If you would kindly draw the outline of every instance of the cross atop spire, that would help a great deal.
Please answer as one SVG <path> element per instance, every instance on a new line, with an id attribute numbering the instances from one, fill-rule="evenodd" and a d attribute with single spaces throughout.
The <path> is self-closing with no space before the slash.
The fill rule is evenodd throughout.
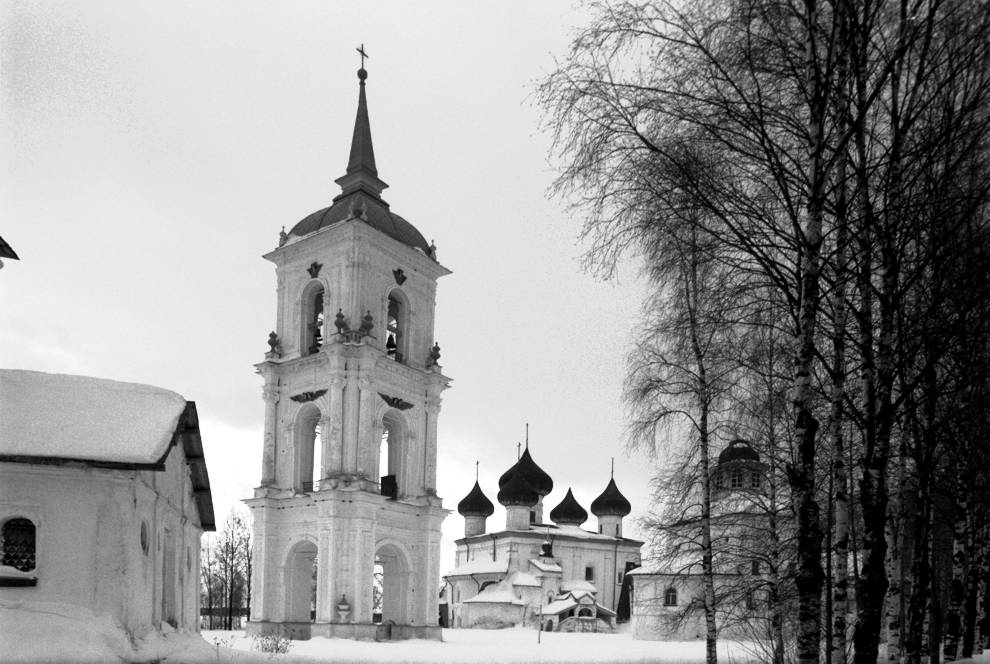
<path id="1" fill-rule="evenodd" d="M 368 73 L 364 68 L 364 61 L 368 56 L 362 44 L 357 50 L 361 57 L 362 65 L 357 73 L 359 81 L 359 95 L 357 111 L 348 164 L 346 174 L 336 180 L 343 190 L 341 196 L 360 189 L 380 200 L 380 194 L 388 185 L 378 178 L 370 127 L 367 99 L 365 90 Z"/>
<path id="2" fill-rule="evenodd" d="M 527 449 L 528 449 L 529 439 L 529 424 L 528 421 L 525 425 L 526 432 L 525 437 L 525 444 Z"/>
<path id="3" fill-rule="evenodd" d="M 479 468 L 480 462 L 476 460 L 476 483 L 479 479 Z"/>

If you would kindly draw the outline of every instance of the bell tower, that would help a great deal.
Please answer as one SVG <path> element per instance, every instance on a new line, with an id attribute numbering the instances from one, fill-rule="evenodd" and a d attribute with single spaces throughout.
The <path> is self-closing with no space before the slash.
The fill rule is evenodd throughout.
<path id="1" fill-rule="evenodd" d="M 440 525 L 446 514 L 436 493 L 437 425 L 442 393 L 450 380 L 441 373 L 439 347 L 434 340 L 434 314 L 437 279 L 451 273 L 436 260 L 436 251 L 412 224 L 393 212 L 381 195 L 387 184 L 378 177 L 372 142 L 366 92 L 367 70 L 360 71 L 357 112 L 346 173 L 335 180 L 341 189 L 330 205 L 306 217 L 280 236 L 278 247 L 263 257 L 275 264 L 277 283 L 277 319 L 264 360 L 255 367 L 264 380 L 265 423 L 260 485 L 246 502 L 253 514 L 255 569 L 249 630 L 257 634 L 280 630 L 302 639 L 311 635 L 382 639 L 385 624 L 391 638 L 439 638 L 436 583 L 439 577 Z"/>

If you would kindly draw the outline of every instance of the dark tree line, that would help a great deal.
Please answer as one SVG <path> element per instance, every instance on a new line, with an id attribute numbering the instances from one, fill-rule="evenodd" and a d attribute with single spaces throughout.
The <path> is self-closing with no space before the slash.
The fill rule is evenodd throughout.
<path id="1" fill-rule="evenodd" d="M 559 168 L 557 189 L 583 217 L 590 263 L 607 275 L 626 257 L 638 257 L 655 292 L 646 305 L 644 339 L 632 355 L 629 381 L 635 440 L 652 444 L 663 427 L 686 423 L 700 468 L 690 495 L 702 527 L 697 541 L 703 576 L 711 577 L 710 497 L 707 465 L 721 430 L 753 430 L 776 462 L 775 504 L 784 505 L 772 550 L 792 563 L 780 566 L 779 598 L 794 602 L 794 625 L 769 620 L 799 662 L 892 661 L 950 661 L 983 648 L 988 558 L 988 496 L 981 464 L 990 446 L 990 228 L 987 201 L 990 190 L 990 8 L 974 0 L 673 0 L 591 4 L 592 21 L 576 35 L 569 53 L 539 89 Z M 712 663 L 719 616 L 713 591 L 703 597 Z"/>
<path id="2" fill-rule="evenodd" d="M 204 617 L 203 628 L 231 630 L 240 624 L 239 617 L 249 615 L 251 602 L 251 584 L 253 568 L 251 528 L 247 515 L 242 510 L 232 509 L 219 533 L 205 535 L 201 548 L 201 612 Z"/>

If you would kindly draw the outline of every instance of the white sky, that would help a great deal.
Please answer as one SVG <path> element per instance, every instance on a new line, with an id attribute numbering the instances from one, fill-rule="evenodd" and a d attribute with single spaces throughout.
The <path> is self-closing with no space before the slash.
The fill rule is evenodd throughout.
<path id="1" fill-rule="evenodd" d="M 580 270 L 579 224 L 545 194 L 553 176 L 533 96 L 535 84 L 563 54 L 580 14 L 565 2 L 374 2 L 22 2 L 0 2 L 0 233 L 21 256 L 0 271 L 0 366 L 87 375 L 159 385 L 197 401 L 218 520 L 259 482 L 263 412 L 261 381 L 251 366 L 261 360 L 275 319 L 275 267 L 259 257 L 276 245 L 279 230 L 328 205 L 345 170 L 357 99 L 358 44 L 366 46 L 369 108 L 379 175 L 390 185 L 385 200 L 438 246 L 438 259 L 455 273 L 439 281 L 436 332 L 452 387 L 444 396 L 439 435 L 439 491 L 452 511 L 471 487 L 477 458 L 483 487 L 494 503 L 497 478 L 514 460 L 528 420 L 532 455 L 556 482 L 547 509 L 560 501 L 569 485 L 586 509 L 608 481 L 610 456 L 616 456 L 616 480 L 638 515 L 647 511 L 651 462 L 643 455 L 626 456 L 621 385 L 642 297 L 631 269 L 620 284 L 602 284 Z M 463 519 L 454 512 L 445 522 L 444 570 L 452 564 L 452 540 L 463 534 Z M 489 530 L 505 525 L 501 509 L 489 521 Z"/>

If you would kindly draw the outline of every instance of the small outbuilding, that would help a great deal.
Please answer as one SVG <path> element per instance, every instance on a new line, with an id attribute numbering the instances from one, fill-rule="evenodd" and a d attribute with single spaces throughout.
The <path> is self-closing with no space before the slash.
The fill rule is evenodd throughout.
<path id="1" fill-rule="evenodd" d="M 6 609 L 36 610 L 48 604 L 73 607 L 99 620 L 112 622 L 134 640 L 154 630 L 198 629 L 201 533 L 215 529 L 212 499 L 195 404 L 173 392 L 150 386 L 86 377 L 0 369 L 0 604 Z"/>

